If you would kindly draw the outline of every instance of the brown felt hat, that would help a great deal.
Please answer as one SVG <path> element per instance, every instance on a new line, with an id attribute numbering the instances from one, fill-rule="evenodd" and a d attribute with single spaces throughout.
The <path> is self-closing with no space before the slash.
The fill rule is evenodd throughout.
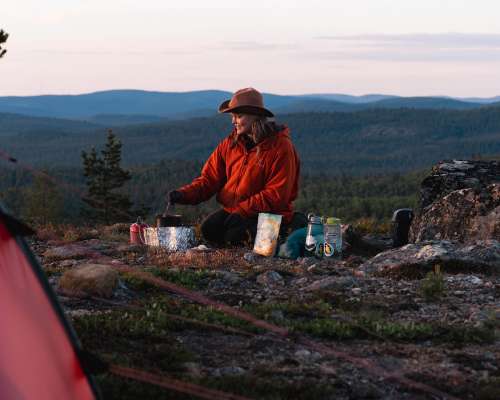
<path id="1" fill-rule="evenodd" d="M 274 117 L 273 113 L 264 107 L 263 98 L 262 94 L 253 88 L 245 88 L 239 90 L 233 94 L 232 98 L 223 102 L 219 107 L 219 113 L 237 113 L 259 115 L 270 117 Z"/>

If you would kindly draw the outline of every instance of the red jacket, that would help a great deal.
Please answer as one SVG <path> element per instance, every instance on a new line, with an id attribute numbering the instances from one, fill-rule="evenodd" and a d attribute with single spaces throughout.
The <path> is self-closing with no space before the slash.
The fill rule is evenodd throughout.
<path id="1" fill-rule="evenodd" d="M 298 183 L 300 168 L 300 161 L 289 136 L 289 128 L 285 129 L 263 140 L 252 149 L 247 150 L 241 138 L 234 143 L 235 133 L 233 132 L 220 143 L 208 159 L 203 168 L 200 176 L 178 190 L 183 194 L 182 204 L 197 204 L 207 200 L 217 193 L 217 200 L 228 213 L 237 213 L 247 218 L 257 216 L 259 212 L 269 212 L 283 215 L 285 223 L 290 223 L 293 212 L 292 202 L 296 199 L 298 192 Z"/>

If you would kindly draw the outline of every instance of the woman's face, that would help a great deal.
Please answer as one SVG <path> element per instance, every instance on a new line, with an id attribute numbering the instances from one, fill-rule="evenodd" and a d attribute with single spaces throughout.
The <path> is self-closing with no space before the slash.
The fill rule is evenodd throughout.
<path id="1" fill-rule="evenodd" d="M 245 134 L 249 135 L 251 132 L 251 128 L 252 124 L 257 118 L 256 116 L 248 114 L 244 114 L 232 113 L 232 123 L 236 130 L 237 135 Z"/>

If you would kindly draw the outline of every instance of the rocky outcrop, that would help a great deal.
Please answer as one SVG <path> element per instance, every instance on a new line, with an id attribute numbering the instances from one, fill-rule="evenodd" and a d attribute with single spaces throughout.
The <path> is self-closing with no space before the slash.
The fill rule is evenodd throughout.
<path id="1" fill-rule="evenodd" d="M 467 244 L 443 240 L 409 244 L 397 249 L 390 250 L 380 253 L 360 266 L 359 271 L 381 275 L 412 275 L 420 278 L 437 264 L 450 272 L 475 271 L 490 273 L 496 271 L 500 271 L 500 242 L 494 240 L 478 241 L 474 244 Z"/>
<path id="2" fill-rule="evenodd" d="M 431 240 L 451 240 L 466 243 L 473 243 L 478 240 L 500 240 L 500 162 L 494 161 L 464 161 L 454 160 L 440 163 L 432 169 L 431 173 L 422 183 L 420 205 L 410 229 L 410 241 L 415 243 Z"/>

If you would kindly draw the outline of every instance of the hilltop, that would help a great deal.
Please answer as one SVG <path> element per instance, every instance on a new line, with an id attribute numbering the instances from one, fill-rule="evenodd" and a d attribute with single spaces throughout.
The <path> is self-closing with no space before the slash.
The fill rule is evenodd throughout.
<path id="1" fill-rule="evenodd" d="M 211 116 L 216 114 L 217 106 L 223 101 L 231 97 L 231 93 L 219 90 L 208 90 L 185 92 L 164 92 L 133 90 L 110 90 L 92 93 L 72 95 L 6 96 L 0 97 L 0 112 L 34 116 L 89 120 L 93 122 L 103 122 L 117 115 L 137 117 L 141 121 L 152 122 L 160 118 L 183 119 L 199 116 Z M 407 97 L 383 95 L 373 95 L 355 96 L 336 94 L 280 95 L 264 93 L 265 104 L 279 115 L 295 112 L 311 112 L 315 111 L 330 112 L 349 112 L 367 109 L 390 108 L 445 109 L 470 109 L 492 104 L 499 105 L 500 98 L 455 99 L 447 97 Z"/>

